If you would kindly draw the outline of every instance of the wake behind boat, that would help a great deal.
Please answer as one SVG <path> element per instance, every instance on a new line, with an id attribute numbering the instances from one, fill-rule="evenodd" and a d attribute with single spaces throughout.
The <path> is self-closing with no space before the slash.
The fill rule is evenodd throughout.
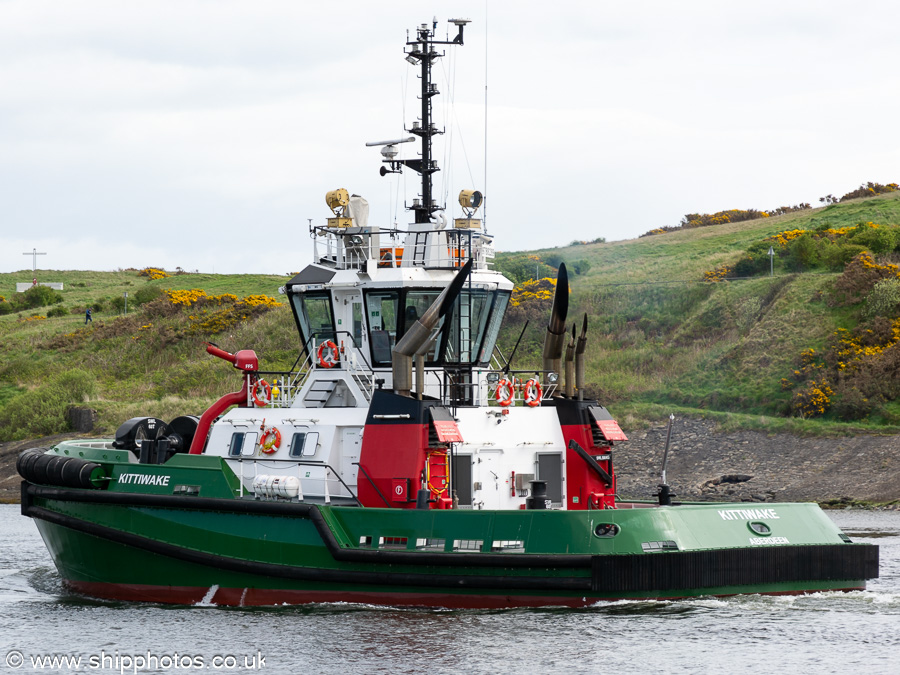
<path id="1" fill-rule="evenodd" d="M 664 484 L 654 505 L 618 501 L 614 456 L 628 439 L 606 407 L 583 398 L 587 319 L 578 335 L 568 330 L 568 280 L 561 265 L 539 371 L 515 371 L 495 346 L 514 284 L 491 268 L 494 244 L 477 215 L 484 196 L 476 190 L 462 190 L 458 199 L 465 215 L 449 222 L 432 194 L 432 138 L 440 132 L 432 122 L 432 66 L 444 47 L 462 46 L 466 20 L 452 20 L 458 34 L 451 40 L 436 40 L 436 24 L 422 24 L 406 44 L 405 58 L 421 71 L 421 113 L 404 138 L 369 144 L 382 148 L 382 175 L 410 169 L 421 175 L 421 191 L 410 207 L 414 220 L 405 230 L 369 226 L 366 200 L 339 188 L 326 194 L 332 217 L 312 228 L 314 261 L 285 285 L 304 350 L 292 372 L 262 372 L 252 349 L 229 353 L 209 343 L 207 352 L 233 365 L 242 384 L 201 414 L 166 421 L 144 416 L 126 421 L 112 439 L 66 442 L 20 455 L 23 514 L 34 519 L 66 585 L 97 597 L 160 602 L 247 605 L 336 601 L 447 607 L 584 606 L 601 600 L 860 589 L 878 574 L 878 546 L 852 543 L 815 504 L 676 504 Z M 400 158 L 401 147 L 419 138 L 421 152 L 413 159 Z"/>

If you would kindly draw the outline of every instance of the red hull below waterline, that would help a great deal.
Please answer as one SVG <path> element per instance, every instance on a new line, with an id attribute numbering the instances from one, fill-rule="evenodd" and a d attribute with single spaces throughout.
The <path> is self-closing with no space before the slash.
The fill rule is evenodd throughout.
<path id="1" fill-rule="evenodd" d="M 534 608 L 551 606 L 580 608 L 622 599 L 606 597 L 573 597 L 494 595 L 471 595 L 420 593 L 391 593 L 278 589 L 159 586 L 77 581 L 65 581 L 65 585 L 74 592 L 98 598 L 123 601 L 189 605 L 205 604 L 237 607 L 295 605 L 322 603 L 350 603 L 397 607 L 468 609 Z M 802 596 L 806 591 L 778 591 L 761 595 Z M 650 601 L 684 599 L 684 595 L 634 599 Z M 835 589 L 840 592 L 864 590 L 864 586 Z"/>

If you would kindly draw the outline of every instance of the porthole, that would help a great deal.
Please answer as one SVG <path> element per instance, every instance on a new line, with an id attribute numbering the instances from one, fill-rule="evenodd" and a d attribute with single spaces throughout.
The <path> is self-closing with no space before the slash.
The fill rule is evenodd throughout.
<path id="1" fill-rule="evenodd" d="M 748 527 L 755 533 L 759 535 L 766 536 L 771 535 L 771 528 L 766 524 L 762 522 L 755 521 L 748 523 Z"/>
<path id="2" fill-rule="evenodd" d="M 619 526 L 613 523 L 599 523 L 594 528 L 594 535 L 600 538 L 611 538 L 617 535 L 620 530 Z"/>

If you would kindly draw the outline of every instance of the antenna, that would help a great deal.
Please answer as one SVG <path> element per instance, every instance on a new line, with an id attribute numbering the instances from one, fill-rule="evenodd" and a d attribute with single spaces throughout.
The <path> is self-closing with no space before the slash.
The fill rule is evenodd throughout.
<path id="1" fill-rule="evenodd" d="M 435 49 L 435 45 L 462 45 L 464 28 L 471 21 L 467 19 L 452 19 L 448 21 L 458 27 L 458 34 L 451 40 L 436 40 L 437 19 L 430 24 L 421 24 L 415 31 L 415 39 L 407 38 L 406 46 L 411 48 L 403 53 L 410 64 L 420 67 L 421 91 L 421 117 L 406 131 L 422 139 L 420 159 L 397 159 L 397 143 L 413 141 L 412 137 L 395 141 L 367 143 L 366 146 L 382 146 L 383 165 L 379 173 L 384 176 L 390 173 L 401 173 L 404 165 L 421 175 L 421 191 L 419 199 L 414 199 L 410 210 L 415 211 L 415 223 L 428 223 L 432 221 L 432 214 L 440 209 L 433 199 L 432 174 L 440 170 L 432 155 L 432 137 L 445 131 L 436 129 L 432 121 L 432 98 L 440 93 L 431 80 L 431 70 L 434 60 L 444 55 Z"/>

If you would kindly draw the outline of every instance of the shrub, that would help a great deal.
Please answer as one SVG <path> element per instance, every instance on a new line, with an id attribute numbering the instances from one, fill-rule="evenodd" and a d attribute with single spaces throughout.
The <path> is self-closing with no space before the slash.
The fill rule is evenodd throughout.
<path id="1" fill-rule="evenodd" d="M 791 241 L 788 245 L 788 254 L 785 263 L 788 270 L 795 271 L 807 270 L 816 267 L 820 260 L 817 243 L 813 236 L 807 233 L 803 233 Z"/>
<path id="2" fill-rule="evenodd" d="M 0 301 L 0 315 L 7 315 L 15 311 L 13 307 L 9 302 L 5 301 Z"/>
<path id="3" fill-rule="evenodd" d="M 809 418 L 823 415 L 831 406 L 831 397 L 835 393 L 824 379 L 819 382 L 811 381 L 808 387 L 803 391 L 796 393 L 792 400 L 792 410 L 795 415 L 805 418 Z"/>
<path id="4" fill-rule="evenodd" d="M 572 263 L 572 269 L 576 275 L 582 275 L 587 273 L 591 268 L 591 263 L 586 259 L 581 259 Z"/>
<path id="5" fill-rule="evenodd" d="M 890 277 L 876 282 L 865 301 L 864 315 L 869 318 L 880 317 L 892 317 L 896 314 L 897 310 L 900 305 L 900 279 L 894 277 Z"/>
<path id="6" fill-rule="evenodd" d="M 748 255 L 740 259 L 734 266 L 732 271 L 733 277 L 747 277 L 752 276 L 769 271 L 770 264 L 768 256 L 764 254 L 754 256 Z"/>
<path id="7" fill-rule="evenodd" d="M 858 389 L 854 387 L 841 393 L 835 400 L 832 407 L 832 412 L 837 418 L 847 421 L 861 420 L 867 418 L 875 410 L 876 406 L 872 399 L 867 397 Z"/>
<path id="8" fill-rule="evenodd" d="M 892 251 L 896 246 L 898 242 L 898 229 L 893 227 L 880 227 L 872 222 L 858 225 L 854 232 L 849 235 L 851 241 L 856 244 L 864 247 L 876 254 L 882 254 Z"/>
<path id="9" fill-rule="evenodd" d="M 62 306 L 56 306 L 47 311 L 47 317 L 66 316 L 70 313 Z"/>
<path id="10" fill-rule="evenodd" d="M 870 293 L 878 281 L 889 278 L 897 278 L 900 274 L 900 267 L 892 264 L 882 265 L 878 264 L 869 252 L 863 251 L 849 262 L 840 277 L 835 281 L 834 292 L 834 303 L 839 304 L 854 304 L 860 301 Z"/>
<path id="11" fill-rule="evenodd" d="M 0 411 L 0 440 L 14 440 L 60 433 L 67 430 L 66 409 L 70 405 L 83 403 L 87 398 L 95 393 L 96 387 L 93 377 L 83 370 L 71 369 L 54 376 L 38 388 L 14 397 Z"/>
<path id="12" fill-rule="evenodd" d="M 133 301 L 136 306 L 151 302 L 163 296 L 163 291 L 157 286 L 147 284 L 133 294 Z"/>
<path id="13" fill-rule="evenodd" d="M 11 299 L 11 303 L 15 311 L 21 311 L 27 309 L 33 309 L 63 302 L 63 295 L 50 287 L 37 285 L 31 287 L 22 293 L 17 294 Z"/>
<path id="14" fill-rule="evenodd" d="M 169 277 L 170 275 L 164 270 L 160 268 L 148 267 L 138 272 L 138 276 L 147 277 L 151 280 L 156 280 Z"/>
<path id="15" fill-rule="evenodd" d="M 893 192 L 900 188 L 897 183 L 891 183 L 884 185 L 874 182 L 867 182 L 855 190 L 847 193 L 841 197 L 840 201 L 844 201 L 857 198 L 873 196 L 879 194 Z"/>

